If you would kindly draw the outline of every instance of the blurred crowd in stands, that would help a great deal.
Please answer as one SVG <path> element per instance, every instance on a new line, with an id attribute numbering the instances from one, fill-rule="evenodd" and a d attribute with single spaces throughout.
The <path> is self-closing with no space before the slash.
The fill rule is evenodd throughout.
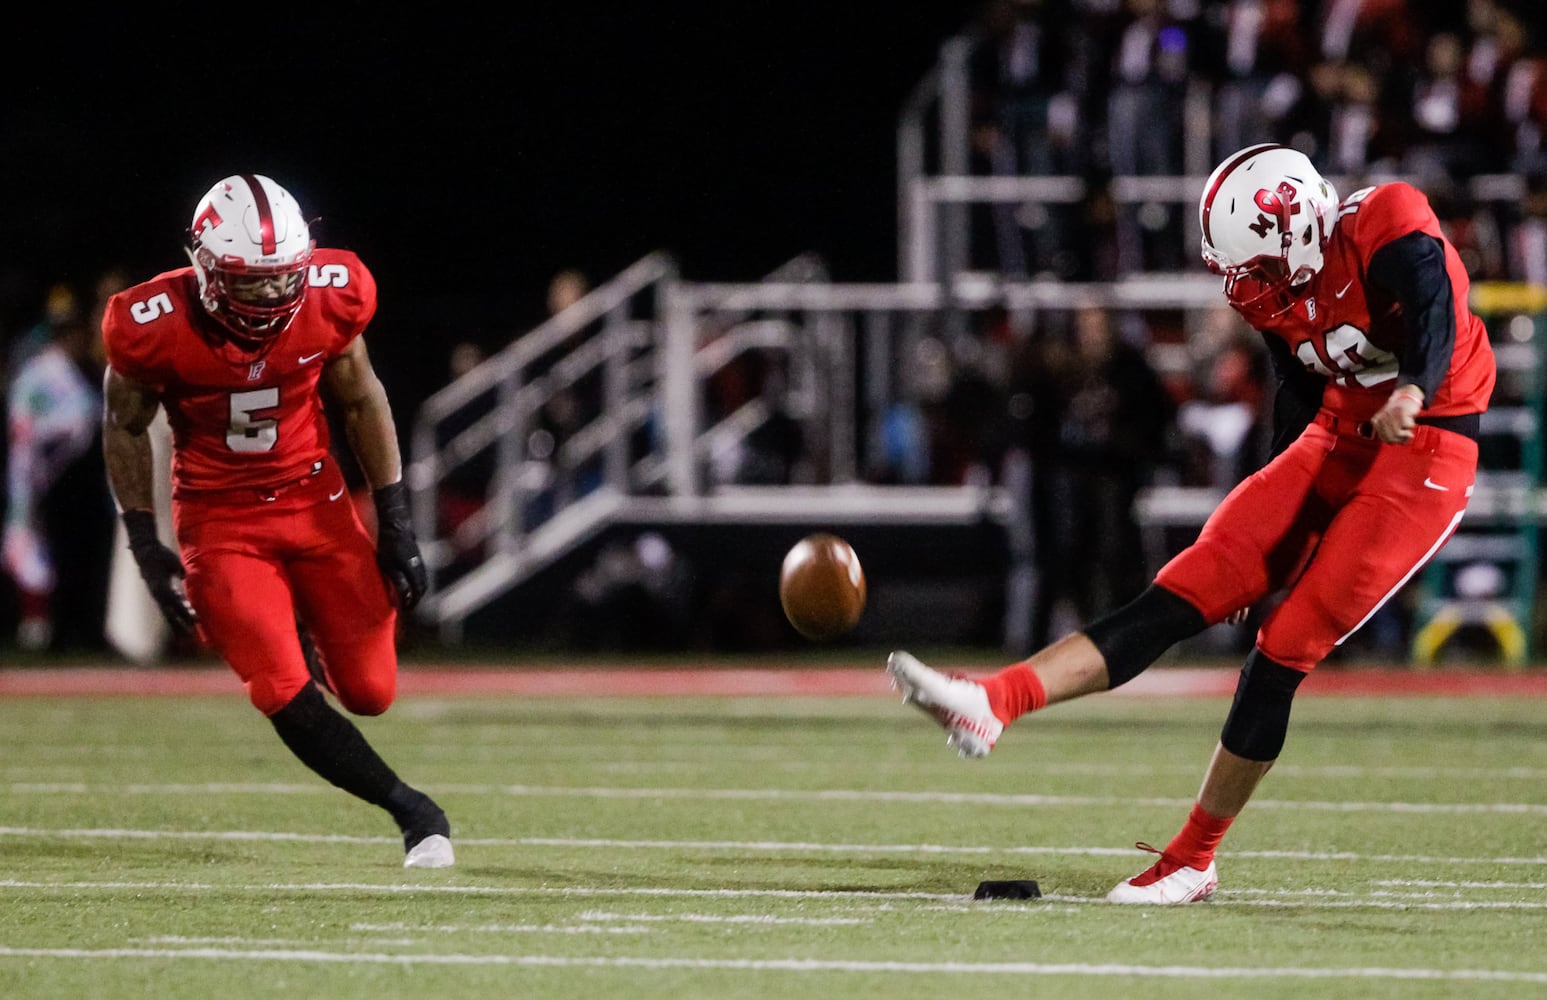
<path id="1" fill-rule="evenodd" d="M 1547 54 L 1542 42 L 1547 6 L 1533 0 L 989 0 L 981 7 L 971 68 L 973 147 L 978 172 L 1008 175 L 1075 175 L 1096 181 L 1076 205 L 1029 204 L 1007 209 L 1019 225 L 1022 246 L 1000 234 L 997 254 L 1006 270 L 1098 281 L 1136 270 L 1179 270 L 1193 265 L 1197 249 L 1181 241 L 1180 213 L 1194 211 L 1194 200 L 1117 204 L 1103 178 L 1204 174 L 1231 152 L 1257 141 L 1278 141 L 1302 150 L 1329 177 L 1403 176 L 1423 185 L 1479 278 L 1547 279 L 1543 235 L 1547 196 Z M 1504 173 L 1524 178 L 1531 195 L 1522 200 L 1515 187 L 1479 188 L 1474 179 Z"/>

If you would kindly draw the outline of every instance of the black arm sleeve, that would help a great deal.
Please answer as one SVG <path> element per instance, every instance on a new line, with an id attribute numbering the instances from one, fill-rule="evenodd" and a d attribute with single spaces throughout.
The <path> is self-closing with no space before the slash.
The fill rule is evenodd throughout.
<path id="1" fill-rule="evenodd" d="M 1372 256 L 1368 268 L 1368 277 L 1371 284 L 1390 294 L 1401 307 L 1407 335 L 1399 356 L 1399 384 L 1414 384 L 1422 390 L 1426 401 L 1431 401 L 1449 370 L 1455 342 L 1456 327 L 1453 291 L 1446 265 L 1444 247 L 1437 238 L 1421 232 L 1412 232 L 1380 247 Z"/>
<path id="2" fill-rule="evenodd" d="M 1287 344 L 1280 338 L 1264 333 L 1263 338 L 1267 345 L 1277 382 L 1275 389 L 1273 407 L 1273 436 L 1270 456 L 1277 456 L 1304 431 L 1319 410 L 1326 379 L 1310 372 L 1290 352 Z"/>

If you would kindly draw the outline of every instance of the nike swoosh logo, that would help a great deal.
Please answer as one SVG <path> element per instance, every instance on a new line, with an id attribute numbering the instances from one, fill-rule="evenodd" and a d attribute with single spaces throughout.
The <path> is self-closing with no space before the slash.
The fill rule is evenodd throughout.
<path id="1" fill-rule="evenodd" d="M 1341 299 L 1349 289 L 1353 283 L 1351 279 L 1342 289 L 1335 293 L 1335 298 Z"/>
<path id="2" fill-rule="evenodd" d="M 1430 478 L 1426 477 L 1423 484 L 1427 488 L 1439 491 L 1449 491 L 1449 488 L 1435 483 Z"/>
<path id="3" fill-rule="evenodd" d="M 345 488 L 341 488 L 336 492 L 330 494 L 329 501 L 335 501 L 345 493 Z"/>
<path id="4" fill-rule="evenodd" d="M 319 352 L 309 355 L 298 358 L 299 363 L 303 365 L 308 363 L 322 356 L 324 352 Z"/>

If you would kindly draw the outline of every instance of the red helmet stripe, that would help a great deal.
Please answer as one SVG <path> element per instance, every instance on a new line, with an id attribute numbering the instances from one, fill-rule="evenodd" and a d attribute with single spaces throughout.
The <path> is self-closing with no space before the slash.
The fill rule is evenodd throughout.
<path id="1" fill-rule="evenodd" d="M 1279 144 L 1262 144 L 1242 151 L 1221 169 L 1209 189 L 1203 202 L 1202 219 L 1203 237 L 1209 244 L 1213 244 L 1210 229 L 1211 214 L 1215 196 L 1226 179 L 1238 168 L 1248 160 L 1260 153 L 1273 149 L 1286 148 Z"/>
<path id="2" fill-rule="evenodd" d="M 258 215 L 259 230 L 263 254 L 271 255 L 277 252 L 273 212 L 265 191 L 255 175 L 245 174 L 240 175 L 250 188 Z"/>

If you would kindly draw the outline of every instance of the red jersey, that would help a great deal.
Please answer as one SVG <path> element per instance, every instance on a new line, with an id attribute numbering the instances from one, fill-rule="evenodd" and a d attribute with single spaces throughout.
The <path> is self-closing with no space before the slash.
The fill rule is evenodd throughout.
<path id="1" fill-rule="evenodd" d="M 306 477 L 329 452 L 329 433 L 317 385 L 325 363 L 343 351 L 365 328 L 377 309 L 375 278 L 351 251 L 318 248 L 308 268 L 308 289 L 302 307 L 284 332 L 260 352 L 243 352 L 221 340 L 219 326 L 200 303 L 197 280 L 191 267 L 166 272 L 111 297 L 102 322 L 108 363 L 119 373 L 160 392 L 174 438 L 173 481 L 176 496 L 204 491 L 277 486 Z"/>
<path id="2" fill-rule="evenodd" d="M 1357 422 L 1368 420 L 1389 397 L 1398 375 L 1398 354 L 1407 334 L 1401 309 L 1390 293 L 1366 283 L 1367 268 L 1374 253 L 1393 240 L 1420 231 L 1441 240 L 1453 293 L 1456 336 L 1447 374 L 1422 410 L 1427 417 L 1479 413 L 1486 409 L 1497 377 L 1494 359 L 1484 324 L 1469 308 L 1469 279 L 1457 252 L 1445 237 L 1425 196 L 1409 184 L 1396 182 L 1358 190 L 1342 201 L 1325 252 L 1325 264 L 1287 313 L 1271 319 L 1245 316 L 1258 330 L 1282 339 L 1309 372 L 1328 378 L 1322 405 Z"/>

